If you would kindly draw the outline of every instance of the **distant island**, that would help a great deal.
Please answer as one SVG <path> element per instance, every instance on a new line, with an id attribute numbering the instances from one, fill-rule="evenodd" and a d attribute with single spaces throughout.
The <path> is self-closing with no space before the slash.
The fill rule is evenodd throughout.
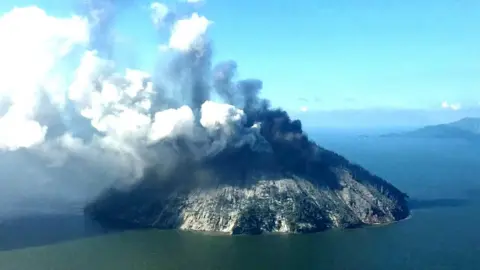
<path id="1" fill-rule="evenodd" d="M 393 133 L 382 135 L 382 137 L 393 137 L 416 138 L 436 138 L 453 139 L 476 140 L 480 140 L 480 118 L 466 117 L 454 122 L 443 124 L 426 126 L 422 128 L 411 131 L 404 132 L 398 133 Z"/>

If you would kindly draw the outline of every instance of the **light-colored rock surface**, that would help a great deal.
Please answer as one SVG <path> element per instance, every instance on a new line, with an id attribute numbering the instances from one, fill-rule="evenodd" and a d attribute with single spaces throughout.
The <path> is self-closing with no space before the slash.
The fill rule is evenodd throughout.
<path id="1" fill-rule="evenodd" d="M 385 188 L 376 188 L 367 182 L 363 184 L 353 178 L 347 169 L 338 169 L 335 171 L 341 187 L 336 189 L 325 187 L 298 177 L 294 177 L 271 180 L 260 180 L 253 184 L 241 186 L 224 184 L 209 187 L 195 188 L 186 192 L 172 192 L 166 197 L 145 196 L 140 203 L 132 199 L 131 194 L 116 194 L 98 201 L 91 210 L 94 215 L 100 218 L 108 217 L 110 222 L 127 222 L 131 225 L 166 229 L 177 228 L 183 230 L 218 232 L 233 234 L 254 234 L 266 232 L 294 233 L 320 231 L 332 228 L 343 228 L 360 226 L 366 224 L 386 224 L 406 217 L 408 213 L 404 196 L 391 196 Z M 126 208 L 116 204 L 116 200 L 124 202 L 131 200 Z"/>

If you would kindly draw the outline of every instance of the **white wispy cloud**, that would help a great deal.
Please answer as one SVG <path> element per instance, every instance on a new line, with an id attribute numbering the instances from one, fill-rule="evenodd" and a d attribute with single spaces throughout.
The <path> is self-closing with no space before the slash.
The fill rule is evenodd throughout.
<path id="1" fill-rule="evenodd" d="M 446 101 L 444 101 L 441 103 L 441 107 L 444 109 L 454 110 L 457 111 L 455 110 L 460 110 L 462 107 L 460 103 L 450 103 Z"/>
<path id="2" fill-rule="evenodd" d="M 155 26 L 160 27 L 164 25 L 165 21 L 165 20 L 170 12 L 169 8 L 164 4 L 159 2 L 154 2 L 150 4 L 151 13 L 151 17 L 153 22 Z"/>

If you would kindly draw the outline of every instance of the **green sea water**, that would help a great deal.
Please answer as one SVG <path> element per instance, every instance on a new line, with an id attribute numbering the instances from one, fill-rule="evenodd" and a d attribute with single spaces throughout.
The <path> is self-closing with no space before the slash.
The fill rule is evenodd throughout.
<path id="1" fill-rule="evenodd" d="M 102 234 L 91 224 L 79 217 L 47 220 L 28 220 L 0 228 L 0 270 L 19 269 L 39 269 L 59 270 L 78 269 L 287 269 L 480 269 L 480 234 L 478 228 L 480 221 L 480 168 L 480 146 L 458 141 L 364 138 L 343 136 L 316 136 L 320 144 L 341 154 L 388 180 L 409 194 L 414 201 L 412 218 L 391 225 L 347 230 L 337 230 L 314 234 L 296 235 L 226 236 L 173 231 L 143 230 Z"/>

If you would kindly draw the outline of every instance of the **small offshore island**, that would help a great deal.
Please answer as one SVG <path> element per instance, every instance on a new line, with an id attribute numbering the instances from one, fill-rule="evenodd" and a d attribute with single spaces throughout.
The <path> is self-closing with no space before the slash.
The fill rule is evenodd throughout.
<path id="1" fill-rule="evenodd" d="M 407 218 L 410 213 L 407 202 L 408 196 L 389 183 L 342 157 L 315 144 L 305 135 L 298 120 L 291 121 L 286 112 L 279 110 L 267 110 L 261 118 L 258 138 L 251 144 L 239 148 L 229 147 L 211 158 L 196 160 L 189 158 L 188 147 L 179 150 L 184 158 L 169 174 L 160 174 L 153 168 L 145 173 L 143 179 L 127 189 L 111 188 L 86 207 L 85 212 L 106 227 L 153 228 L 225 233 L 232 234 L 257 234 L 273 232 L 290 233 L 318 232 L 333 228 L 351 228 L 365 225 L 386 224 Z M 162 144 L 186 145 L 179 136 Z"/>

